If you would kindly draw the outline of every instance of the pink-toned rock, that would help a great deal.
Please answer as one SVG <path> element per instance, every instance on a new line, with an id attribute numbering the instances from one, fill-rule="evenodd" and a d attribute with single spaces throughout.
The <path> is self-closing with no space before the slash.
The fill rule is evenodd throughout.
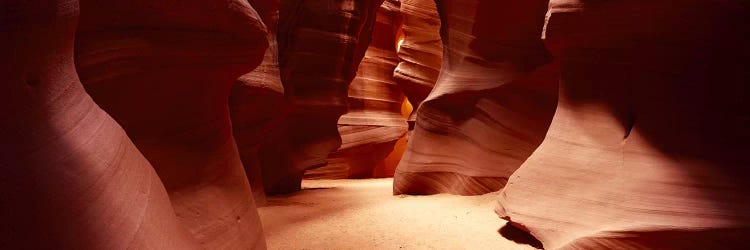
<path id="1" fill-rule="evenodd" d="M 251 71 L 260 63 L 267 48 L 266 29 L 256 11 L 245 1 L 236 0 L 224 1 L 217 0 L 161 1 L 146 0 L 134 1 L 116 1 L 82 0 L 81 5 L 81 20 L 76 39 L 76 66 L 87 91 L 97 103 L 120 123 L 138 148 L 153 166 L 164 184 L 179 221 L 204 248 L 264 248 L 265 244 L 252 193 L 232 135 L 228 104 L 231 87 L 239 76 Z"/>
<path id="2" fill-rule="evenodd" d="M 78 0 L 30 1 L 11 0 L 0 2 L 0 59 L 4 62 L 0 69 L 2 80 L 0 87 L 0 164 L 0 218 L 3 222 L 0 232 L 0 249 L 198 249 L 198 244 L 178 222 L 164 187 L 152 167 L 127 136 L 124 130 L 87 95 L 78 78 L 74 64 L 74 38 L 79 16 L 79 4 Z"/>
<path id="3" fill-rule="evenodd" d="M 434 0 L 401 0 L 401 11 L 403 15 L 403 36 L 398 55 L 400 61 L 394 73 L 394 78 L 402 91 L 403 91 L 414 108 L 408 119 L 410 132 L 415 127 L 417 109 L 433 88 L 438 78 L 442 62 L 443 46 L 440 34 L 441 21 Z"/>
<path id="4" fill-rule="evenodd" d="M 378 8 L 375 26 L 372 35 L 372 41 L 358 69 L 357 74 L 349 87 L 348 112 L 341 117 L 338 122 L 338 129 L 342 142 L 341 147 L 330 155 L 326 166 L 306 171 L 304 178 L 318 179 L 347 178 L 372 178 L 374 168 L 381 163 L 393 150 L 397 140 L 405 135 L 407 128 L 406 120 L 401 116 L 401 107 L 404 100 L 404 96 L 393 79 L 393 74 L 397 61 L 397 37 L 401 21 L 401 15 L 399 9 L 399 0 L 387 0 Z"/>
<path id="5" fill-rule="evenodd" d="M 748 75 L 747 19 L 748 5 L 743 1 L 717 1 L 697 0 L 675 1 L 599 1 L 551 0 L 545 35 L 546 40 L 561 66 L 561 81 L 558 108 L 544 142 L 510 179 L 499 198 L 498 214 L 538 238 L 547 249 L 750 249 L 750 192 L 748 167 L 750 112 L 747 83 Z"/>
<path id="6" fill-rule="evenodd" d="M 544 137 L 555 108 L 557 85 L 554 68 L 545 65 L 551 61 L 540 37 L 547 5 L 547 1 L 469 1 L 447 0 L 436 2 L 441 15 L 443 43 L 445 47 L 440 75 L 435 87 L 425 101 L 418 107 L 416 124 L 413 133 L 409 138 L 408 147 L 396 171 L 394 182 L 394 194 L 430 194 L 444 192 L 467 195 L 481 194 L 498 190 L 503 187 L 507 179 L 536 148 Z"/>
<path id="7" fill-rule="evenodd" d="M 291 112 L 274 136 L 272 141 L 261 146 L 259 155 L 262 167 L 264 185 L 267 193 L 286 193 L 299 190 L 302 176 L 305 170 L 325 165 L 327 156 L 341 145 L 337 127 L 338 118 L 345 113 L 347 108 L 347 88 L 355 76 L 357 68 L 365 53 L 375 23 L 376 11 L 383 0 L 368 0 L 364 1 L 342 0 L 308 1 L 290 0 L 281 2 L 278 37 L 281 74 L 286 94 L 291 98 Z"/>

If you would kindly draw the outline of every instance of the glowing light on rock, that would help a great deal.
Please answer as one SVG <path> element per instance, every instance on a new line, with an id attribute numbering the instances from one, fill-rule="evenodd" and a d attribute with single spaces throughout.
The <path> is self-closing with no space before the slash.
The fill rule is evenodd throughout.
<path id="1" fill-rule="evenodd" d="M 404 39 L 402 38 L 400 38 L 397 43 L 396 48 L 397 48 L 397 52 L 400 52 L 400 49 L 404 41 Z"/>

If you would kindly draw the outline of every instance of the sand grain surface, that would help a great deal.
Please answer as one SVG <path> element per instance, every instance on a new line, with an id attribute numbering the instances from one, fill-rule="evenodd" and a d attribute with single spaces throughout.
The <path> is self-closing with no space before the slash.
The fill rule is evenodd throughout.
<path id="1" fill-rule="evenodd" d="M 493 205 L 497 192 L 479 196 L 458 196 L 445 194 L 426 196 L 392 196 L 392 179 L 370 179 L 366 180 L 303 180 L 303 191 L 287 196 L 269 197 L 267 206 L 258 209 L 263 223 L 269 249 L 509 249 L 535 249 L 531 245 L 514 242 L 502 236 L 500 231 L 506 223 L 497 217 L 493 211 Z"/>

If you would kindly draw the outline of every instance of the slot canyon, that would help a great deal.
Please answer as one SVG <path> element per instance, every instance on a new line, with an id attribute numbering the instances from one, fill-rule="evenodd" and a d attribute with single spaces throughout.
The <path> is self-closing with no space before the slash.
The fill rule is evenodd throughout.
<path id="1" fill-rule="evenodd" d="M 121 0 L 1 0 L 0 5 L 0 77 L 0 222 L 0 249 L 673 249 L 750 249 L 750 157 L 750 54 L 750 3 L 745 0 Z"/>

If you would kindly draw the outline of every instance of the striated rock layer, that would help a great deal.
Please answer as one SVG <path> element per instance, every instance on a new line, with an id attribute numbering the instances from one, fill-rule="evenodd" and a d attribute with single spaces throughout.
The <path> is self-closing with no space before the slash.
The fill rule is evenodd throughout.
<path id="1" fill-rule="evenodd" d="M 266 30 L 256 11 L 245 1 L 194 0 L 186 1 L 115 1 L 85 0 L 81 3 L 81 21 L 76 40 L 76 66 L 87 91 L 97 103 L 120 123 L 138 148 L 153 166 L 164 184 L 179 221 L 204 248 L 214 249 L 241 248 L 264 248 L 265 244 L 251 189 L 232 135 L 228 104 L 231 87 L 239 76 L 251 71 L 260 63 L 267 48 Z"/>
<path id="2" fill-rule="evenodd" d="M 548 45 L 560 62 L 561 82 L 558 108 L 544 142 L 511 178 L 499 198 L 498 214 L 538 238 L 547 249 L 750 249 L 750 191 L 748 166 L 750 113 L 747 82 L 748 76 L 747 18 L 748 6 L 744 1 L 717 1 L 697 0 L 675 1 L 599 1 L 551 0 L 545 35 Z"/>
<path id="3" fill-rule="evenodd" d="M 407 123 L 400 113 L 404 97 L 393 79 L 393 74 L 397 61 L 397 37 L 401 21 L 398 0 L 387 0 L 378 8 L 375 26 L 372 35 L 372 40 L 358 69 L 357 74 L 350 86 L 348 92 L 348 112 L 341 117 L 338 122 L 338 129 L 342 142 L 341 148 L 329 155 L 327 166 L 306 171 L 304 178 L 314 179 L 351 178 L 372 178 L 374 168 L 381 163 L 393 150 L 397 140 L 405 135 L 407 128 Z"/>
<path id="4" fill-rule="evenodd" d="M 300 190 L 300 181 L 305 170 L 325 165 L 328 154 L 339 148 L 341 141 L 337 128 L 337 121 L 347 110 L 347 89 L 357 72 L 357 68 L 365 53 L 375 23 L 376 11 L 383 0 L 368 0 L 364 1 L 344 0 L 306 1 L 300 0 L 281 1 L 278 37 L 281 74 L 286 93 L 291 99 L 291 112 L 270 142 L 261 146 L 260 152 L 264 185 L 267 193 L 286 193 Z"/>
<path id="5" fill-rule="evenodd" d="M 127 136 L 124 130 L 87 95 L 78 77 L 74 64 L 74 38 L 79 16 L 79 4 L 78 0 L 30 1 L 11 0 L 0 2 L 0 60 L 4 61 L 0 69 L 0 142 L 0 169 L 3 173 L 0 177 L 0 219 L 4 224 L 0 229 L 0 249 L 198 249 L 198 245 L 178 222 L 164 187 L 152 167 Z"/>
<path id="6" fill-rule="evenodd" d="M 447 0 L 436 1 L 442 23 L 441 34 L 445 47 L 440 75 L 434 89 L 417 110 L 416 126 L 409 140 L 407 149 L 396 171 L 394 182 L 394 194 L 429 194 L 445 192 L 466 195 L 481 194 L 501 189 L 508 178 L 534 150 L 544 137 L 555 108 L 556 80 L 553 68 L 545 65 L 550 62 L 550 57 L 540 38 L 547 6 L 547 1 L 469 1 Z"/>
<path id="7" fill-rule="evenodd" d="M 267 136 L 282 123 L 287 107 L 284 96 L 284 90 L 281 82 L 278 61 L 278 49 L 276 33 L 279 16 L 279 0 L 254 0 L 249 2 L 262 19 L 268 31 L 267 37 L 269 46 L 260 65 L 253 71 L 240 77 L 232 87 L 229 101 L 233 132 L 254 196 L 255 203 L 259 206 L 265 203 L 265 197 L 260 164 L 258 157 L 258 148 L 264 139 L 269 139 Z"/>
<path id="8" fill-rule="evenodd" d="M 442 62 L 443 46 L 440 34 L 441 21 L 434 0 L 401 0 L 401 10 L 403 17 L 403 37 L 398 51 L 399 63 L 394 73 L 394 77 L 399 87 L 404 93 L 414 108 L 408 119 L 410 132 L 414 129 L 416 118 L 416 111 L 420 104 L 430 93 L 438 78 Z"/>

